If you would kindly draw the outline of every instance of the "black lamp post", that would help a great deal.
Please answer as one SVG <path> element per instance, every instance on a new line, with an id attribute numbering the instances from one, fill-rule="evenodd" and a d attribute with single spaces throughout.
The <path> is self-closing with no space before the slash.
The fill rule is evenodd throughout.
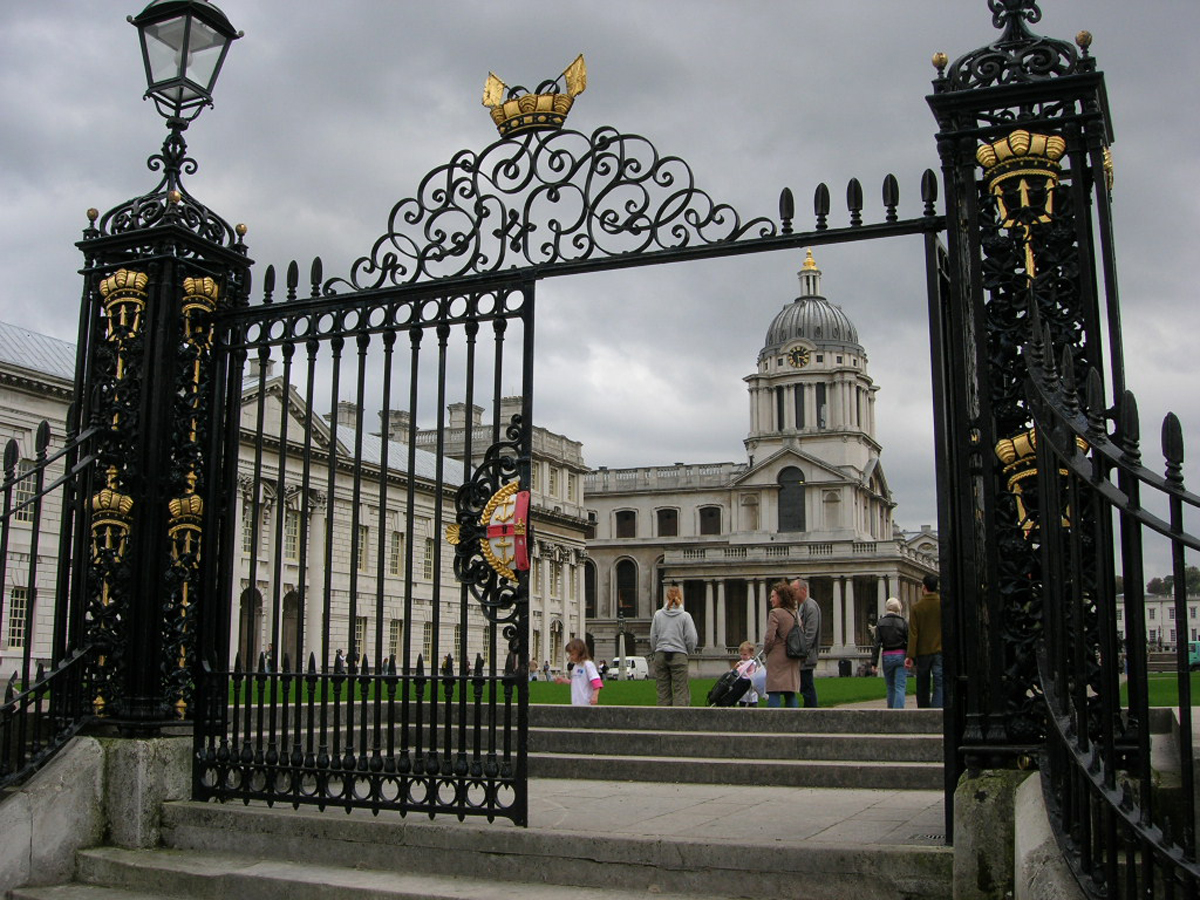
<path id="1" fill-rule="evenodd" d="M 212 91 L 231 42 L 244 34 L 234 30 L 224 13 L 206 0 L 155 0 L 136 16 L 127 20 L 138 28 L 148 87 L 145 97 L 151 97 L 170 126 L 177 127 L 174 121 L 187 122 L 197 117 L 204 107 L 212 104 Z"/>
<path id="2" fill-rule="evenodd" d="M 213 342 L 218 312 L 245 303 L 251 262 L 246 256 L 243 226 L 235 228 L 191 196 L 180 180 L 198 167 L 187 155 L 182 133 L 207 104 L 230 43 L 239 36 L 219 9 L 204 0 L 155 0 L 129 21 L 138 28 L 150 96 L 170 129 L 160 153 L 149 158 L 148 167 L 163 174 L 154 189 L 99 216 L 94 210 L 79 247 L 86 257 L 80 367 L 85 409 L 77 413 L 81 422 L 100 422 L 85 525 L 90 546 L 82 621 L 97 655 L 90 677 L 93 706 L 128 734 L 154 734 L 169 720 L 194 716 L 197 699 L 194 690 L 199 631 L 212 626 L 211 579 L 201 578 L 201 546 L 215 547 L 214 519 L 227 513 L 215 485 L 218 398 L 228 375 L 213 357 Z"/>

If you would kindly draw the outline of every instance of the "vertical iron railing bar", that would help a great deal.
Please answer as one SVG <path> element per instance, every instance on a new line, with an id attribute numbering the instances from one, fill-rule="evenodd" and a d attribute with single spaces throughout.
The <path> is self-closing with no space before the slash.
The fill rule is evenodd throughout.
<path id="1" fill-rule="evenodd" d="M 279 667 L 279 661 L 284 653 L 282 624 L 283 600 L 282 596 L 283 564 L 288 548 L 286 544 L 286 530 L 289 511 L 289 496 L 288 473 L 289 452 L 290 394 L 292 379 L 292 363 L 295 347 L 294 342 L 287 342 L 280 346 L 283 363 L 280 387 L 275 507 L 277 513 L 272 524 L 274 536 L 271 564 L 271 626 L 269 633 L 267 661 L 269 669 L 274 673 Z"/>
<path id="2" fill-rule="evenodd" d="M 464 374 L 465 388 L 465 407 L 468 412 L 474 410 L 477 339 L 479 323 L 475 317 L 465 323 L 466 354 Z M 467 774 L 466 740 L 467 736 L 467 694 L 464 681 L 463 687 L 458 696 L 458 758 L 455 771 L 461 777 Z M 463 485 L 471 484 L 474 473 L 474 446 L 475 428 L 471 417 L 472 426 L 466 428 L 464 434 L 463 467 Z M 458 591 L 461 621 L 466 622 L 466 611 L 471 599 L 468 586 L 465 582 L 460 582 Z M 494 655 L 496 624 L 489 622 L 486 632 L 489 637 Z M 474 294 L 470 299 L 469 312 L 473 316 L 478 312 L 479 296 Z M 494 701 L 491 710 L 494 714 Z"/>
<path id="3" fill-rule="evenodd" d="M 937 233 L 929 232 L 923 237 L 926 275 L 926 293 L 930 338 L 934 446 L 938 448 L 944 464 L 936 467 L 936 495 L 938 522 L 950 523 L 953 516 L 950 487 L 956 463 L 956 455 L 946 452 L 952 425 L 947 419 L 945 348 L 949 346 L 949 330 L 945 309 L 951 301 L 951 291 L 948 252 Z M 943 824 L 946 844 L 951 844 L 953 839 L 953 799 L 961 769 L 959 736 L 965 733 L 965 709 L 955 699 L 959 694 L 961 639 L 958 626 L 959 616 L 953 586 L 958 584 L 957 563 L 951 553 L 942 554 L 939 564 L 942 582 L 943 663 L 944 711 L 943 736 L 944 780 L 943 784 L 944 812 Z"/>
<path id="4" fill-rule="evenodd" d="M 303 766 L 299 794 L 303 795 L 305 788 L 304 779 L 311 779 L 318 764 L 315 743 L 317 728 L 317 715 L 315 707 L 316 695 L 318 687 L 315 653 L 310 650 L 302 681 L 298 670 L 297 685 L 304 684 L 306 699 L 306 731 L 304 753 L 300 754 L 300 740 L 296 741 L 296 750 L 293 755 L 293 765 Z M 298 700 L 297 709 L 297 720 L 299 721 L 300 704 Z M 299 802 L 295 805 L 298 809 Z M 322 690 L 325 684 L 321 684 Z"/>
<path id="5" fill-rule="evenodd" d="M 328 788 L 330 772 L 333 767 L 329 739 L 329 730 L 328 714 L 330 698 L 334 691 L 333 686 L 328 674 L 327 660 L 322 666 L 322 677 L 319 683 L 320 695 L 319 726 L 320 730 L 315 761 L 317 772 L 315 789 L 317 794 L 319 809 L 324 810 L 329 795 Z M 314 661 L 310 658 L 310 688 L 316 690 L 318 683 Z"/>
<path id="6" fill-rule="evenodd" d="M 1092 224 L 1094 185 L 1086 151 L 1084 129 L 1090 125 L 1078 119 L 1070 119 L 1063 123 L 1063 135 L 1067 143 L 1067 158 L 1069 162 L 1070 184 L 1068 189 L 1072 198 L 1075 246 L 1091 248 L 1095 245 Z M 1104 343 L 1097 286 L 1091 260 L 1081 253 L 1077 268 L 1079 306 L 1084 332 L 1083 343 L 1085 358 L 1101 378 L 1102 384 L 1108 381 L 1103 358 L 1091 359 L 1093 347 L 1098 354 Z"/>
<path id="7" fill-rule="evenodd" d="M 1123 344 L 1115 252 L 1115 239 L 1113 230 L 1111 206 L 1111 195 L 1107 185 L 1107 176 L 1104 157 L 1106 150 L 1102 136 L 1092 133 L 1089 142 L 1089 150 L 1091 177 L 1095 185 L 1096 213 L 1099 229 L 1101 263 L 1106 316 L 1108 328 L 1109 371 L 1112 377 L 1111 390 L 1113 399 L 1122 397 L 1126 389 L 1123 361 Z"/>
<path id="8" fill-rule="evenodd" d="M 493 342 L 494 350 L 492 395 L 491 400 L 493 415 L 491 441 L 493 445 L 500 441 L 503 427 L 501 420 L 501 402 L 503 390 L 503 373 L 507 319 L 497 317 L 493 322 Z M 487 723 L 487 764 L 493 771 L 497 763 L 497 723 L 490 717 Z M 476 716 L 475 725 L 477 733 L 483 725 L 481 717 L 482 709 L 477 701 L 474 709 Z M 519 488 L 528 490 L 530 486 L 528 466 L 526 463 L 524 479 L 519 476 Z M 498 307 L 507 305 L 508 291 L 499 291 L 496 298 Z M 500 489 L 499 474 L 493 474 L 491 488 L 494 492 Z M 531 568 L 533 563 L 534 548 L 529 546 Z M 476 745 L 476 758 L 481 753 L 478 739 Z M 543 632 L 548 628 L 549 622 L 542 622 Z"/>
<path id="9" fill-rule="evenodd" d="M 406 636 L 405 644 L 401 712 L 401 750 L 404 756 L 400 770 L 407 775 L 410 765 L 419 761 L 419 741 L 417 747 L 415 760 L 410 756 L 411 738 L 409 727 L 411 719 L 412 690 L 410 679 L 412 672 L 412 641 L 414 637 L 413 607 L 415 546 L 417 538 L 415 533 L 417 405 L 418 401 L 420 348 L 423 332 L 419 326 L 409 330 L 410 351 L 409 366 L 409 410 L 406 488 L 406 531 L 409 539 L 406 543 L 406 569 L 404 595 L 404 628 Z M 421 668 L 423 652 L 418 654 L 417 669 Z M 437 598 L 432 598 L 435 607 Z"/>
<path id="10" fill-rule="evenodd" d="M 445 529 L 443 516 L 444 504 L 441 499 L 445 494 L 445 449 L 447 349 L 451 326 L 440 320 L 435 330 L 437 338 L 437 382 L 435 406 L 436 421 L 434 494 L 435 498 L 434 513 L 435 556 L 431 592 L 435 625 L 434 630 L 435 642 L 440 639 L 440 612 L 442 592 L 442 567 L 441 538 Z M 445 690 L 452 690 L 451 683 L 455 675 L 452 658 L 448 665 L 439 665 L 431 674 L 428 755 L 434 771 L 442 771 L 437 760 L 439 741 L 438 729 L 439 697 L 439 670 Z M 449 737 L 451 725 L 450 707 L 448 702 L 445 717 L 446 736 Z M 473 420 L 472 411 L 467 409 L 463 428 L 469 429 Z M 460 652 L 451 640 L 451 654 Z M 440 651 L 435 650 L 435 658 L 441 659 Z M 465 646 L 466 635 L 464 630 L 462 637 Z M 446 754 L 450 750 L 447 743 Z M 465 654 L 459 656 L 460 662 Z"/>
<path id="11" fill-rule="evenodd" d="M 357 622 L 358 618 L 358 584 L 361 567 L 369 555 L 369 544 L 360 533 L 361 517 L 363 467 L 363 424 L 361 420 L 365 406 L 367 358 L 371 335 L 360 332 L 356 338 L 358 350 L 355 408 L 358 412 L 354 434 L 350 540 L 348 645 L 350 661 L 357 666 L 364 649 L 358 646 Z M 340 430 L 340 412 L 335 406 L 334 413 L 335 427 Z M 347 711 L 348 717 L 352 717 L 353 709 Z"/>
<path id="12" fill-rule="evenodd" d="M 256 661 L 257 633 L 260 627 L 258 616 L 254 614 L 263 600 L 259 589 L 258 570 L 263 538 L 262 522 L 265 505 L 262 493 L 264 438 L 266 415 L 266 380 L 269 356 L 269 348 L 264 345 L 258 351 L 257 394 L 256 398 L 254 448 L 251 489 L 251 542 L 248 579 L 250 593 L 239 631 L 239 639 L 244 651 L 247 668 L 253 671 Z M 274 499 L 278 508 L 282 498 L 278 497 Z"/>
<path id="13" fill-rule="evenodd" d="M 1089 594 L 1081 580 L 1085 571 L 1082 558 L 1081 539 L 1091 507 L 1086 509 L 1079 488 L 1080 482 L 1073 470 L 1067 470 L 1067 506 L 1054 509 L 1053 516 L 1057 520 L 1066 515 L 1071 518 L 1064 525 L 1068 543 L 1071 602 L 1076 618 L 1074 634 L 1085 636 L 1085 641 L 1076 643 L 1074 664 L 1075 676 L 1074 703 L 1077 707 L 1076 719 L 1077 739 L 1082 750 L 1097 758 L 1089 717 L 1091 653 L 1086 638 L 1090 631 L 1089 612 Z M 1095 817 L 1098 804 L 1094 803 L 1092 794 L 1088 792 L 1080 797 L 1087 814 L 1078 817 L 1082 831 L 1079 844 L 1083 852 L 1082 867 L 1090 873 L 1094 871 L 1094 859 L 1102 849 L 1096 846 L 1097 831 Z M 1068 431 L 1064 436 L 1073 455 L 1077 451 L 1072 434 Z M 1057 484 L 1059 479 L 1056 466 L 1049 477 Z"/>
<path id="14" fill-rule="evenodd" d="M 73 538 L 74 524 L 77 520 L 80 478 L 73 475 L 78 457 L 79 445 L 77 441 L 79 430 L 76 423 L 75 404 L 71 403 L 68 407 L 64 437 L 66 454 L 63 458 L 65 479 L 60 510 L 57 546 L 58 550 L 58 561 L 56 566 L 53 620 L 55 624 L 52 636 L 51 660 L 53 668 L 66 659 L 68 642 L 67 637 L 68 611 L 70 594 L 75 563 Z M 60 710 L 72 710 L 68 715 L 76 714 L 71 706 L 63 707 L 60 703 Z M 0 576 L 0 595 L 3 594 L 4 577 Z M 4 621 L 2 615 L 3 602 L 0 598 L 0 621 Z"/>
<path id="15" fill-rule="evenodd" d="M 37 428 L 35 438 L 35 458 L 33 470 L 33 502 L 30 508 L 30 540 L 29 559 L 26 572 L 27 588 L 24 628 L 24 644 L 22 656 L 23 683 L 28 684 L 32 658 L 35 616 L 39 593 L 38 587 L 39 555 L 41 544 L 41 527 L 44 498 L 45 469 L 47 464 L 47 450 L 50 438 L 49 422 L 43 420 Z M 38 726 L 42 725 L 42 716 L 34 715 Z"/>
<path id="16" fill-rule="evenodd" d="M 339 443 L 337 431 L 337 407 L 339 399 L 342 358 L 344 339 L 340 334 L 330 340 L 332 355 L 331 364 L 329 433 L 327 491 L 324 556 L 322 651 L 322 673 L 329 673 L 332 662 L 336 662 L 330 652 L 329 642 L 332 629 L 332 598 L 334 523 L 335 500 L 337 496 L 337 477 L 339 465 Z"/>
<path id="17" fill-rule="evenodd" d="M 280 777 L 286 778 L 287 788 L 281 792 L 289 799 L 294 799 L 295 781 L 289 752 L 291 735 L 290 728 L 292 724 L 289 720 L 291 709 L 291 692 L 292 679 L 290 655 L 282 646 L 279 655 L 279 664 L 273 674 L 273 678 L 277 679 L 277 689 L 280 695 L 280 727 L 277 757 L 273 764 L 279 774 L 275 782 Z M 295 728 L 298 732 L 298 722 Z"/>
<path id="18" fill-rule="evenodd" d="M 316 513 L 312 493 L 312 458 L 316 365 L 320 344 L 314 338 L 304 342 L 307 355 L 304 401 L 304 433 L 301 466 L 301 497 L 298 541 L 297 616 L 295 653 L 297 680 L 297 689 L 295 717 L 298 726 L 301 720 L 303 687 L 308 682 L 300 676 L 304 671 L 304 649 L 308 648 L 310 660 L 314 654 L 307 640 L 310 618 L 313 614 L 309 607 L 309 545 Z M 307 757 L 311 758 L 314 752 L 313 741 L 314 724 L 312 716 L 312 699 L 310 690 L 308 726 L 305 730 Z M 301 760 L 301 736 L 297 727 L 293 751 L 293 765 L 299 765 Z"/>
<path id="19" fill-rule="evenodd" d="M 359 739 L 356 769 L 358 775 L 355 780 L 356 787 L 361 779 L 370 787 L 371 781 L 367 774 L 369 766 L 368 744 L 370 727 L 369 716 L 371 705 L 370 697 L 373 686 L 368 654 L 364 651 L 361 655 L 361 665 L 358 677 Z M 377 795 L 371 790 L 371 799 L 377 799 Z"/>
<path id="20" fill-rule="evenodd" d="M 1171 541 L 1174 602 L 1174 612 L 1176 623 L 1176 669 L 1179 756 L 1182 761 L 1193 760 L 1192 696 L 1187 623 L 1187 594 L 1185 550 L 1181 544 Z M 1196 804 L 1194 790 L 1194 765 L 1185 763 L 1181 767 L 1182 796 L 1183 804 L 1182 822 L 1176 825 L 1176 838 L 1190 857 L 1195 858 L 1196 851 L 1195 828 Z M 1182 502 L 1176 494 L 1170 494 L 1169 498 L 1171 527 L 1178 534 L 1184 530 Z"/>
<path id="21" fill-rule="evenodd" d="M 385 610 L 385 580 L 388 569 L 388 552 L 390 548 L 388 540 L 388 500 L 390 469 L 389 459 L 391 440 L 391 395 L 396 334 L 393 329 L 383 332 L 384 362 L 383 368 L 380 448 L 380 459 L 378 473 L 378 495 L 376 581 L 374 604 L 375 609 L 376 675 L 381 676 L 385 673 L 387 664 L 383 633 Z M 372 744 L 373 767 L 381 765 L 383 689 L 379 683 L 374 698 L 374 726 Z"/>
<path id="22" fill-rule="evenodd" d="M 523 406 L 521 444 L 527 454 L 518 459 L 519 484 L 525 489 L 531 489 L 532 438 L 535 332 L 535 283 L 530 279 L 521 288 L 523 336 L 522 359 Z M 509 774 L 516 788 L 514 804 L 513 819 L 518 825 L 528 824 L 528 749 L 527 740 L 529 724 L 528 705 L 528 681 L 520 679 L 518 683 L 518 722 L 515 772 L 510 769 Z M 516 603 L 517 624 L 528 621 L 530 589 L 528 570 L 518 573 L 519 582 Z M 507 768 L 511 763 L 511 729 L 504 728 L 504 757 Z"/>
<path id="23" fill-rule="evenodd" d="M 16 439 L 9 439 L 5 446 L 3 462 L 3 483 L 0 487 L 2 498 L 2 511 L 0 533 L 0 621 L 4 621 L 6 598 L 11 604 L 11 595 L 8 589 L 8 564 L 9 556 L 8 549 L 13 519 L 13 497 L 17 482 L 17 471 L 20 454 Z M 28 686 L 26 680 L 22 684 L 22 689 Z M 7 752 L 0 762 L 8 759 Z"/>

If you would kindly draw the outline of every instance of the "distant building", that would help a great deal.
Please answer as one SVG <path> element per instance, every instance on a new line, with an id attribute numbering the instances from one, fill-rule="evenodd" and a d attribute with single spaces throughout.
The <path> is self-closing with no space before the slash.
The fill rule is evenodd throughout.
<path id="1" fill-rule="evenodd" d="M 723 671 L 742 640 L 762 641 L 771 584 L 782 578 L 805 577 L 823 612 L 824 670 L 836 672 L 842 659 L 854 664 L 866 655 L 873 624 L 890 595 L 912 603 L 924 575 L 937 572 L 937 535 L 928 526 L 907 535 L 893 524 L 894 501 L 884 472 L 875 427 L 876 386 L 868 373 L 867 355 L 847 314 L 821 294 L 821 274 L 810 251 L 799 274 L 801 293 L 770 322 L 754 373 L 745 378 L 749 390 L 750 430 L 744 443 L 748 461 L 596 470 L 585 478 L 585 501 L 594 516 L 595 537 L 587 542 L 594 569 L 589 571 L 587 602 L 598 648 L 616 648 L 619 613 L 628 634 L 626 652 L 647 653 L 650 620 L 670 583 L 679 583 L 700 634 L 701 649 L 692 669 L 707 673 Z"/>

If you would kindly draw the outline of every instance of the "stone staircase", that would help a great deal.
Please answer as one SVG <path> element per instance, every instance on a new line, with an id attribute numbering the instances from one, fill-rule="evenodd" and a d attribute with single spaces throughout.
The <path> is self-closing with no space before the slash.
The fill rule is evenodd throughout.
<path id="1" fill-rule="evenodd" d="M 953 856 L 940 839 L 940 711 L 836 710 L 753 710 L 533 707 L 529 739 L 531 784 L 530 826 L 340 811 L 174 802 L 162 806 L 161 848 L 143 851 L 100 846 L 77 853 L 75 883 L 13 890 L 11 900 L 142 900 L 152 897 L 258 900 L 552 900 L 580 893 L 589 900 L 663 900 L 782 897 L 800 900 L 950 900 Z"/>
<path id="2" fill-rule="evenodd" d="M 625 707 L 599 707 L 582 710 L 568 706 L 531 707 L 529 742 L 529 770 L 532 777 L 680 783 L 778 785 L 796 787 L 941 790 L 944 782 L 942 720 L 941 710 L 833 709 L 797 710 Z"/>

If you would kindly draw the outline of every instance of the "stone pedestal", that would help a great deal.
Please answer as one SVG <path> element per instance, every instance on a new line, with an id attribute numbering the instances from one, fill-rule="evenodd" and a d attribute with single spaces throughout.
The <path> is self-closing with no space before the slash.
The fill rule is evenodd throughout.
<path id="1" fill-rule="evenodd" d="M 954 855 L 953 878 L 955 900 L 1005 900 L 1012 896 L 1014 869 L 1014 805 L 1017 788 L 1029 777 L 1029 772 L 1013 770 L 980 770 L 966 772 L 959 781 L 954 800 Z"/>
<path id="2" fill-rule="evenodd" d="M 104 739 L 106 762 L 106 800 L 109 844 L 131 850 L 158 846 L 162 804 L 168 801 L 188 799 L 190 795 L 192 737 L 166 737 L 150 739 Z"/>

